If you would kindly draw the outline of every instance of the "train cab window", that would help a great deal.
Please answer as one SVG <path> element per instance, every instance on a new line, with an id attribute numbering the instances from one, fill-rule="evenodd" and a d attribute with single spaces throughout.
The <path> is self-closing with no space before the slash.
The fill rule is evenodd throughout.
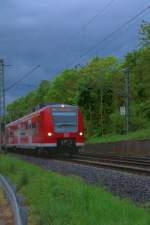
<path id="1" fill-rule="evenodd" d="M 76 131 L 77 127 L 77 112 L 75 111 L 69 112 L 69 111 L 67 112 L 63 111 L 65 112 L 59 111 L 54 111 L 52 112 L 54 123 L 56 133 L 57 132 L 69 132 L 69 131 L 71 132 Z"/>

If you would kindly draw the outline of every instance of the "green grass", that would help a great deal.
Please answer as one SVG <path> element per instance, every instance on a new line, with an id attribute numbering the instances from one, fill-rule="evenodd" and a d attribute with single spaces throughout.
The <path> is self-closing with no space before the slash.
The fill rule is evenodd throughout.
<path id="1" fill-rule="evenodd" d="M 150 139 L 150 128 L 146 128 L 148 129 L 144 129 L 129 133 L 128 135 L 106 135 L 98 137 L 99 136 L 93 136 L 87 139 L 87 143 L 102 143 L 113 142 L 125 140 L 135 140 Z"/>
<path id="2" fill-rule="evenodd" d="M 6 156 L 0 155 L 0 173 L 9 177 L 17 186 L 18 191 L 20 192 L 25 196 L 26 202 L 30 207 L 30 224 L 45 225 L 150 225 L 150 214 L 148 209 L 146 210 L 136 206 L 132 203 L 126 200 L 122 200 L 105 191 L 101 188 L 87 184 L 77 177 L 72 176 L 72 177 L 63 176 L 56 173 L 45 170 L 26 162 L 22 161 L 11 156 Z"/>

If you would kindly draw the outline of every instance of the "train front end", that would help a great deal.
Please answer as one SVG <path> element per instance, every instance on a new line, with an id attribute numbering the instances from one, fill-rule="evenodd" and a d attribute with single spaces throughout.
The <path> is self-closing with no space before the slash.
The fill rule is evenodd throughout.
<path id="1" fill-rule="evenodd" d="M 79 148 L 84 145 L 84 134 L 83 117 L 81 112 L 80 111 L 79 107 L 75 106 L 68 105 L 62 104 L 57 104 L 59 105 L 54 105 L 50 107 L 50 113 L 52 121 L 52 128 L 53 128 L 52 132 L 49 132 L 49 138 L 53 138 L 55 141 L 58 152 L 63 152 L 61 153 L 67 152 L 71 154 L 74 153 L 78 152 Z"/>

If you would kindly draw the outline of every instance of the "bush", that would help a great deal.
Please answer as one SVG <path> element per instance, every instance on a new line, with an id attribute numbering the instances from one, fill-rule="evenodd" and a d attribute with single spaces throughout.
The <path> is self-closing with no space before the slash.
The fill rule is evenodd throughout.
<path id="1" fill-rule="evenodd" d="M 131 111 L 131 130 L 134 131 L 141 129 L 146 128 L 148 127 L 150 122 L 149 121 L 146 115 L 145 114 L 143 106 L 146 104 L 135 104 L 137 105 L 133 105 Z"/>
<path id="2" fill-rule="evenodd" d="M 111 122 L 112 132 L 118 134 L 122 134 L 124 133 L 124 129 L 125 125 L 123 124 L 125 124 L 125 120 L 124 116 L 120 115 L 120 114 L 119 112 L 115 112 L 111 114 L 110 117 Z"/>

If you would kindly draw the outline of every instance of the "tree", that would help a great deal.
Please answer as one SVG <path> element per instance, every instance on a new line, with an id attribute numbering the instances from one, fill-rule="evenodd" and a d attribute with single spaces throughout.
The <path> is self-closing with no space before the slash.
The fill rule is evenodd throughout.
<path id="1" fill-rule="evenodd" d="M 84 114 L 86 117 L 86 122 L 88 123 L 90 134 L 95 132 L 100 135 L 102 135 L 108 132 L 108 126 L 110 119 L 109 117 L 113 110 L 113 100 L 112 102 L 113 94 L 113 88 L 115 88 L 114 83 L 114 78 L 117 74 L 119 75 L 117 71 L 118 71 L 119 67 L 118 68 L 117 58 L 111 56 L 106 58 L 101 58 L 97 57 L 95 58 L 85 66 L 86 67 L 81 68 L 80 72 L 82 79 L 79 86 L 78 93 L 78 104 L 83 108 Z"/>
<path id="2" fill-rule="evenodd" d="M 50 82 L 48 80 L 45 80 L 41 81 L 41 82 L 35 92 L 34 105 L 38 105 L 39 104 L 48 102 L 47 96 L 50 86 Z"/>
<path id="3" fill-rule="evenodd" d="M 64 71 L 55 78 L 54 79 L 49 88 L 48 92 L 46 96 L 46 101 L 59 102 L 61 102 L 69 104 L 75 104 L 75 95 L 77 90 L 78 84 L 80 77 L 80 75 L 76 69 L 69 69 Z"/>
<path id="4" fill-rule="evenodd" d="M 140 34 L 140 39 L 141 41 L 143 46 L 146 47 L 150 47 L 150 23 L 149 23 L 145 21 L 143 21 L 141 25 Z"/>

